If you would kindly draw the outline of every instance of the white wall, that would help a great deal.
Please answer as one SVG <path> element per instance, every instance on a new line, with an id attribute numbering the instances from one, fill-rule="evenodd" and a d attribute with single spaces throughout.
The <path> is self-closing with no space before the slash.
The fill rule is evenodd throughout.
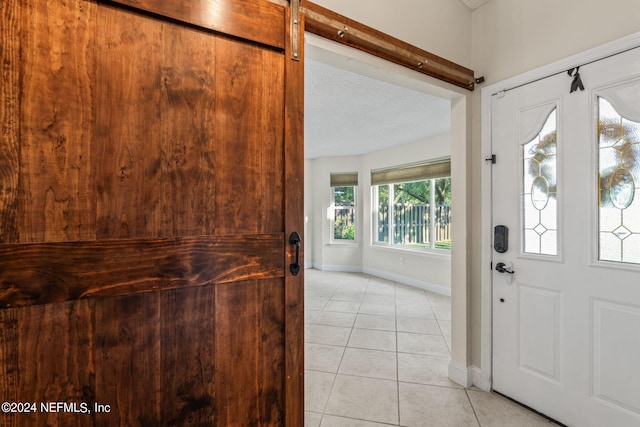
<path id="1" fill-rule="evenodd" d="M 309 159 L 305 159 L 304 164 L 304 169 L 305 173 L 304 180 L 304 221 L 303 250 L 304 268 L 312 268 L 312 261 L 314 253 L 312 245 L 313 237 L 313 229 L 312 220 L 314 216 L 313 213 L 313 192 L 314 184 L 313 175 L 311 172 L 312 164 Z"/>
<path id="2" fill-rule="evenodd" d="M 330 174 L 344 172 L 358 172 L 360 183 L 363 175 L 360 156 L 346 156 L 308 160 L 310 167 L 305 169 L 306 180 L 311 180 L 311 204 L 307 214 L 309 218 L 311 233 L 307 237 L 312 249 L 311 265 L 317 269 L 333 271 L 362 271 L 362 209 L 359 209 L 356 219 L 356 234 L 359 244 L 330 244 L 331 231 L 327 211 L 331 204 Z M 361 207 L 363 202 L 362 185 L 359 185 L 357 193 L 357 202 Z"/>
<path id="3" fill-rule="evenodd" d="M 421 252 L 377 247 L 372 245 L 371 221 L 372 201 L 370 182 L 370 170 L 449 156 L 451 152 L 450 135 L 442 135 L 422 141 L 402 145 L 391 149 L 383 150 L 360 156 L 334 157 L 308 160 L 304 180 L 309 183 L 306 191 L 312 194 L 306 214 L 309 218 L 309 231 L 306 237 L 307 243 L 311 248 L 311 264 L 316 268 L 326 270 L 353 271 L 365 272 L 449 295 L 451 280 L 451 259 L 449 254 L 428 254 Z M 330 222 L 326 214 L 331 202 L 329 182 L 331 172 L 355 172 L 359 172 L 358 200 L 359 208 L 356 230 L 357 244 L 330 244 Z M 309 254 L 307 254 L 307 265 L 309 265 Z"/>
<path id="4" fill-rule="evenodd" d="M 363 271 L 392 279 L 423 288 L 450 295 L 451 279 L 451 259 L 450 254 L 426 254 L 408 250 L 400 250 L 371 245 L 372 235 L 368 232 L 366 243 L 363 248 Z M 372 197 L 370 189 L 370 170 L 412 163 L 423 160 L 435 159 L 450 156 L 451 152 L 451 143 L 449 134 L 431 138 L 427 140 L 406 144 L 396 148 L 377 151 L 363 156 L 362 162 L 365 173 L 363 177 L 364 191 L 364 208 L 368 214 L 372 211 Z M 364 230 L 371 230 L 372 215 L 364 215 Z"/>
<path id="5" fill-rule="evenodd" d="M 484 75 L 488 84 L 522 73 L 633 33 L 640 30 L 640 2 L 636 0 L 494 0 L 474 11 L 472 15 L 472 66 L 477 76 Z"/>
<path id="6" fill-rule="evenodd" d="M 493 0 L 487 4 L 474 11 L 472 15 L 472 68 L 477 76 L 485 75 L 487 85 L 523 73 L 635 32 L 640 31 L 640 0 Z M 481 129 L 480 90 L 475 90 L 472 102 L 472 131 L 471 210 L 472 214 L 471 289 L 471 363 L 481 368 L 481 301 L 480 286 L 481 268 L 480 261 L 482 248 L 481 243 L 482 224 L 480 220 L 482 198 L 489 196 L 481 193 L 481 171 L 484 166 L 480 149 Z"/>
<path id="7" fill-rule="evenodd" d="M 314 0 L 315 3 L 416 46 L 464 66 L 469 67 L 471 60 L 471 12 L 458 0 L 403 0 L 399 1 L 377 0 Z"/>

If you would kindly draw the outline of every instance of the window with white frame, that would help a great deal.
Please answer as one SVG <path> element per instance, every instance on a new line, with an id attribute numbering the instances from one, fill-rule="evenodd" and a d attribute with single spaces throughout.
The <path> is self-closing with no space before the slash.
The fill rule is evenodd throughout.
<path id="1" fill-rule="evenodd" d="M 357 196 L 358 173 L 331 173 L 331 206 L 329 210 L 329 214 L 331 222 L 331 241 L 336 243 L 343 242 L 356 242 Z"/>
<path id="2" fill-rule="evenodd" d="M 451 250 L 450 230 L 451 226 L 451 175 L 450 159 L 433 162 L 408 165 L 372 171 L 372 190 L 374 217 L 373 244 L 407 248 Z"/>

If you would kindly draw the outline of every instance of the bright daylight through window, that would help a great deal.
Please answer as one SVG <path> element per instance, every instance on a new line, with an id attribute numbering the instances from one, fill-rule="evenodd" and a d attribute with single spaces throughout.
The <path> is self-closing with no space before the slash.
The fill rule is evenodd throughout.
<path id="1" fill-rule="evenodd" d="M 599 260 L 640 264 L 640 196 L 640 146 L 640 122 L 630 120 L 622 116 L 608 100 L 599 97 L 599 176 Z"/>
<path id="2" fill-rule="evenodd" d="M 355 242 L 356 236 L 357 191 L 358 177 L 357 173 L 331 173 L 331 195 L 332 197 L 330 210 L 331 228 L 331 241 L 336 242 Z"/>
<path id="3" fill-rule="evenodd" d="M 356 190 L 355 186 L 347 186 L 343 187 L 336 187 L 332 188 L 334 217 L 333 224 L 333 240 L 339 240 L 351 241 L 355 240 L 355 222 L 356 204 L 355 200 Z"/>
<path id="4" fill-rule="evenodd" d="M 415 165 L 379 171 L 372 171 L 372 178 L 373 190 L 375 216 L 374 243 L 379 245 L 400 246 L 405 248 L 450 250 L 451 246 L 450 230 L 451 226 L 451 189 L 450 164 L 448 160 L 435 163 Z"/>

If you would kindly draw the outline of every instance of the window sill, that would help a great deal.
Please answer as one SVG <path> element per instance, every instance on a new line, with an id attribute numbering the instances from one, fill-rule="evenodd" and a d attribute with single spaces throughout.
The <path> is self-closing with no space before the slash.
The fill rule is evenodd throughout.
<path id="1" fill-rule="evenodd" d="M 326 246 L 345 247 L 359 247 L 360 243 L 357 241 L 339 242 L 341 241 L 332 241 L 328 243 L 327 242 Z"/>
<path id="2" fill-rule="evenodd" d="M 376 250 L 385 251 L 396 253 L 400 252 L 443 260 L 451 260 L 451 251 L 442 249 L 433 249 L 429 248 L 425 249 L 415 249 L 399 246 L 386 245 L 376 244 L 371 244 L 370 247 Z"/>

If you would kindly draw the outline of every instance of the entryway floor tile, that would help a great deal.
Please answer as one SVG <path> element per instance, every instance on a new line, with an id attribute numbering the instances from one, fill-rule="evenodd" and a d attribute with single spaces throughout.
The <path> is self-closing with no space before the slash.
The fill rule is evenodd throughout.
<path id="1" fill-rule="evenodd" d="M 448 378 L 451 342 L 450 297 L 433 293 L 362 274 L 326 272 L 305 270 L 305 310 L 305 427 L 432 427 L 445 426 L 468 427 L 548 427 L 554 424 L 534 413 L 500 396 L 473 388 L 466 390 Z"/>
<path id="2" fill-rule="evenodd" d="M 329 397 L 325 413 L 329 414 L 369 421 L 398 424 L 398 390 L 396 381 L 348 376 L 339 374 Z"/>

